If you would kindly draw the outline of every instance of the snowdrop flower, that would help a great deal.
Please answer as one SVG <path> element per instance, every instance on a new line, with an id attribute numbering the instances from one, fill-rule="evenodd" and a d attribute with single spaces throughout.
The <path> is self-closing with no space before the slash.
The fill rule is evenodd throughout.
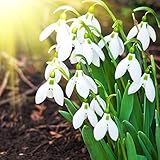
<path id="1" fill-rule="evenodd" d="M 107 109 L 106 108 L 106 104 L 104 100 L 98 95 L 94 98 L 93 98 L 90 104 L 90 108 L 94 111 L 100 116 L 102 116 L 104 112 L 103 110 Z"/>
<path id="2" fill-rule="evenodd" d="M 45 70 L 45 79 L 48 80 L 50 76 L 50 75 L 54 70 L 55 74 L 55 81 L 58 83 L 61 79 L 62 75 L 66 80 L 69 76 L 69 71 L 68 67 L 62 62 L 58 60 L 60 59 L 57 58 L 54 58 L 51 63 L 52 64 L 48 64 Z M 61 69 L 64 71 L 65 75 L 60 72 L 60 68 Z"/>
<path id="3" fill-rule="evenodd" d="M 60 19 L 56 22 L 52 24 L 51 24 L 43 30 L 39 37 L 40 41 L 42 41 L 49 37 L 52 33 L 52 32 L 56 31 L 57 35 L 56 36 L 56 43 L 57 41 L 56 51 L 58 52 L 58 56 L 59 60 L 64 61 L 69 57 L 72 50 L 72 37 L 70 28 L 64 19 L 66 18 L 62 18 Z"/>
<path id="4" fill-rule="evenodd" d="M 97 124 L 98 120 L 96 115 L 94 111 L 91 109 L 90 108 L 88 103 L 83 102 L 82 105 L 78 111 L 74 114 L 73 119 L 73 126 L 76 130 L 77 129 L 81 127 L 84 121 L 84 120 L 88 118 L 88 119 L 90 123 L 93 127 Z"/>
<path id="5" fill-rule="evenodd" d="M 83 58 L 79 56 L 81 55 L 85 57 L 88 64 L 89 66 L 92 62 L 95 66 L 99 67 L 100 65 L 100 58 L 103 62 L 105 59 L 105 57 L 103 52 L 99 46 L 95 43 L 90 40 L 91 39 L 85 38 L 84 38 L 83 42 L 80 43 L 78 40 L 75 42 L 74 47 L 75 47 L 72 53 L 70 58 L 70 62 L 73 64 L 77 63 L 81 61 L 83 63 L 85 63 L 85 61 L 81 59 Z"/>
<path id="6" fill-rule="evenodd" d="M 64 100 L 64 94 L 61 88 L 54 79 L 55 78 L 51 78 L 51 76 L 45 83 L 41 85 L 39 89 L 38 89 L 36 94 L 35 99 L 36 104 L 39 104 L 43 102 L 47 97 L 50 98 L 54 98 L 56 103 L 62 106 L 63 106 Z"/>
<path id="7" fill-rule="evenodd" d="M 82 70 L 77 70 L 75 74 L 68 82 L 66 86 L 66 95 L 70 98 L 74 89 L 75 86 L 78 93 L 81 97 L 86 98 L 88 97 L 89 93 L 90 90 L 94 92 L 96 95 L 98 88 L 97 90 L 97 86 L 96 84 L 91 77 L 88 76 L 84 74 Z"/>
<path id="8" fill-rule="evenodd" d="M 115 73 L 115 79 L 117 79 L 123 76 L 126 73 L 127 69 L 133 81 L 139 81 L 140 77 L 141 79 L 142 71 L 140 65 L 138 61 L 135 56 L 135 54 L 129 53 L 126 58 L 123 59 L 117 66 Z"/>
<path id="9" fill-rule="evenodd" d="M 99 48 L 103 48 L 107 42 L 109 44 L 109 48 L 114 59 L 117 59 L 118 56 L 123 54 L 124 50 L 124 46 L 123 42 L 120 37 L 119 38 L 118 32 L 112 32 L 111 34 L 104 37 L 104 39 L 101 39 L 98 45 L 101 47 Z"/>
<path id="10" fill-rule="evenodd" d="M 102 139 L 103 139 L 107 132 L 108 130 L 109 136 L 110 136 L 112 140 L 116 141 L 118 138 L 118 128 L 116 124 L 112 119 L 110 115 L 111 114 L 104 113 L 103 117 L 102 118 L 96 125 L 94 129 L 94 136 L 97 141 L 98 141 Z"/>
<path id="11" fill-rule="evenodd" d="M 153 102 L 155 98 L 155 89 L 152 79 L 150 78 L 150 74 L 147 74 L 145 72 L 138 82 L 132 82 L 132 83 L 129 88 L 128 90 L 128 94 L 132 94 L 136 92 L 140 89 L 141 86 L 144 88 L 146 96 L 150 102 Z"/>
<path id="12" fill-rule="evenodd" d="M 130 39 L 136 36 L 137 34 L 137 38 L 140 42 L 141 41 L 143 48 L 143 50 L 145 50 L 149 47 L 150 41 L 150 37 L 154 43 L 156 40 L 156 33 L 152 26 L 151 26 L 146 22 L 142 22 L 136 26 L 133 27 L 129 32 L 127 36 L 127 39 Z"/>

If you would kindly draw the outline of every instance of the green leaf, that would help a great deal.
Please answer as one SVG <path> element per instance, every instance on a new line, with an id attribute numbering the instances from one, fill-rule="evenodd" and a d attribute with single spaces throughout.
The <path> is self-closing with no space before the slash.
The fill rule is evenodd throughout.
<path id="1" fill-rule="evenodd" d="M 134 106 L 131 114 L 130 121 L 138 132 L 138 130 L 143 130 L 143 117 L 142 108 L 139 100 L 137 94 L 134 94 L 134 105 L 132 106 Z"/>
<path id="2" fill-rule="evenodd" d="M 143 131 L 149 138 L 150 133 L 149 135 L 150 128 L 152 124 L 154 117 L 155 103 L 155 102 L 152 103 L 149 101 L 148 100 L 145 95 L 144 100 L 144 114 L 143 127 Z"/>
<path id="3" fill-rule="evenodd" d="M 129 120 L 131 114 L 133 109 L 134 95 L 132 94 L 133 95 L 128 95 L 128 89 L 130 85 L 129 81 L 128 83 L 125 90 L 122 100 L 121 104 L 120 113 L 119 117 L 120 121 L 127 120 Z"/>
<path id="4" fill-rule="evenodd" d="M 106 154 L 109 159 L 110 160 L 116 160 L 116 157 L 113 151 L 112 150 L 112 149 L 108 143 L 107 143 L 103 140 L 100 141 L 106 153 Z"/>
<path id="5" fill-rule="evenodd" d="M 65 98 L 65 104 L 69 112 L 72 116 L 76 113 L 77 110 L 73 103 L 69 100 L 70 99 Z"/>
<path id="6" fill-rule="evenodd" d="M 136 147 L 137 151 L 137 153 L 141 154 L 142 152 L 141 146 L 138 139 L 137 134 L 137 132 L 134 126 L 129 122 L 125 120 L 121 123 L 123 123 L 123 127 L 125 131 L 125 132 L 129 132 L 132 137 Z"/>
<path id="7" fill-rule="evenodd" d="M 65 111 L 59 110 L 59 112 L 68 122 L 72 122 L 72 117 L 70 113 Z"/>
<path id="8" fill-rule="evenodd" d="M 160 160 L 160 117 L 158 112 L 156 110 L 155 112 L 156 125 L 155 136 L 157 149 L 158 155 L 158 160 Z"/>
<path id="9" fill-rule="evenodd" d="M 147 158 L 146 157 L 141 155 L 137 155 L 137 160 L 147 160 Z"/>
<path id="10" fill-rule="evenodd" d="M 117 82 L 115 85 L 115 90 L 117 103 L 117 112 L 119 117 L 121 103 L 122 99 L 122 96 L 120 90 L 118 88 Z"/>
<path id="11" fill-rule="evenodd" d="M 157 158 L 157 154 L 155 148 L 154 148 L 152 143 L 151 143 L 149 139 L 143 132 L 139 131 L 138 134 L 138 138 L 144 153 L 149 160 L 153 160 L 152 159 L 156 160 Z"/>
<path id="12" fill-rule="evenodd" d="M 93 129 L 91 127 L 84 125 L 82 129 L 82 136 L 85 144 L 87 148 L 90 155 L 91 160 L 111 160 L 113 159 L 109 159 L 108 155 L 106 155 L 106 153 L 103 147 L 100 142 L 95 140 L 93 133 Z"/>
<path id="13" fill-rule="evenodd" d="M 134 142 L 131 135 L 127 132 L 126 138 L 125 141 L 127 153 L 128 160 L 136 160 L 136 150 Z"/>

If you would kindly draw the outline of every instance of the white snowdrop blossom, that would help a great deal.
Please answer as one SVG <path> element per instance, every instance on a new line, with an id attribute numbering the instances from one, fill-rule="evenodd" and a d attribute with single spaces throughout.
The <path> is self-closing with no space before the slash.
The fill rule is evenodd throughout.
<path id="1" fill-rule="evenodd" d="M 86 62 L 81 58 L 83 57 L 85 58 L 89 66 L 92 62 L 95 66 L 99 67 L 100 65 L 100 58 L 103 62 L 105 59 L 105 57 L 103 52 L 99 46 L 95 43 L 90 40 L 91 39 L 85 38 L 84 38 L 83 42 L 79 43 L 78 41 L 75 42 L 74 47 L 75 47 L 72 53 L 70 58 L 70 62 L 73 64 L 80 62 L 80 61 L 85 64 Z M 82 55 L 82 57 L 79 56 Z"/>
<path id="2" fill-rule="evenodd" d="M 58 83 L 61 79 L 62 75 L 66 80 L 68 76 L 69 78 L 70 73 L 69 75 L 69 71 L 68 67 L 62 62 L 58 60 L 60 59 L 56 58 L 54 58 L 51 63 L 52 64 L 48 64 L 45 70 L 45 79 L 48 80 L 50 76 L 50 75 L 54 70 L 55 74 L 55 81 Z M 61 71 L 60 73 L 60 69 L 62 69 L 64 73 L 63 75 Z"/>
<path id="3" fill-rule="evenodd" d="M 141 41 L 143 48 L 143 50 L 145 50 L 149 47 L 150 41 L 150 37 L 154 43 L 156 40 L 156 33 L 152 26 L 150 25 L 146 22 L 142 22 L 136 26 L 133 27 L 129 32 L 127 36 L 127 39 L 130 39 L 136 36 L 137 34 L 137 38 L 140 42 Z"/>
<path id="4" fill-rule="evenodd" d="M 56 31 L 57 35 L 56 33 L 56 41 L 57 43 L 56 50 L 58 53 L 58 59 L 62 61 L 64 61 L 70 56 L 72 49 L 72 36 L 70 28 L 66 22 L 65 20 L 61 19 L 58 20 L 58 21 L 52 24 L 51 24 L 43 30 L 39 37 L 40 41 L 42 41 L 49 37 L 52 33 L 52 32 Z"/>
<path id="5" fill-rule="evenodd" d="M 109 135 L 112 140 L 117 141 L 119 133 L 118 132 L 118 128 L 116 124 L 112 119 L 110 115 L 111 114 L 104 113 L 103 117 L 101 119 L 96 125 L 94 128 L 94 136 L 97 141 L 101 140 L 102 139 L 103 139 L 107 132 L 108 130 Z"/>
<path id="6" fill-rule="evenodd" d="M 123 60 L 122 59 L 118 65 L 117 65 L 115 73 L 115 79 L 117 79 L 123 76 L 126 73 L 127 69 L 133 81 L 139 81 L 140 77 L 141 79 L 142 72 L 141 67 L 138 61 L 135 56 L 135 54 L 133 54 L 129 53 Z"/>
<path id="7" fill-rule="evenodd" d="M 76 89 L 78 93 L 81 97 L 86 98 L 88 97 L 90 90 L 94 92 L 96 95 L 98 90 L 97 87 L 97 85 L 96 84 L 92 78 L 84 74 L 82 70 L 77 70 L 75 74 L 68 82 L 66 86 L 66 95 L 70 98 L 75 87 L 76 87 Z"/>
<path id="8" fill-rule="evenodd" d="M 101 47 L 99 48 L 102 48 L 106 45 L 104 44 L 108 44 L 109 45 L 109 49 L 114 59 L 117 59 L 118 56 L 123 54 L 124 50 L 124 46 L 123 42 L 119 36 L 117 32 L 112 32 L 111 34 L 104 37 L 104 39 L 101 39 L 99 43 L 97 44 Z"/>
<path id="9" fill-rule="evenodd" d="M 151 102 L 153 102 L 155 98 L 155 88 L 152 80 L 150 76 L 150 74 L 147 74 L 145 72 L 138 82 L 132 82 L 132 83 L 129 88 L 128 90 L 128 94 L 132 94 L 136 92 L 140 89 L 141 86 L 144 88 L 147 99 Z"/>
<path id="10" fill-rule="evenodd" d="M 94 111 L 100 116 L 102 117 L 102 116 L 104 112 L 103 110 L 107 109 L 106 108 L 106 102 L 98 95 L 94 98 L 93 98 L 90 104 L 90 108 Z"/>
<path id="11" fill-rule="evenodd" d="M 84 121 L 84 120 L 88 118 L 88 119 L 90 123 L 93 127 L 97 124 L 98 120 L 98 119 L 94 111 L 91 109 L 90 108 L 88 103 L 83 102 L 82 105 L 78 111 L 74 114 L 73 119 L 73 127 L 76 129 L 80 128 L 82 125 Z"/>
<path id="12" fill-rule="evenodd" d="M 35 100 L 36 104 L 39 104 L 43 102 L 47 97 L 50 98 L 54 98 L 56 103 L 60 105 L 61 106 L 63 106 L 64 100 L 64 94 L 61 88 L 54 79 L 55 78 L 49 78 L 45 83 L 40 86 L 36 93 Z"/>

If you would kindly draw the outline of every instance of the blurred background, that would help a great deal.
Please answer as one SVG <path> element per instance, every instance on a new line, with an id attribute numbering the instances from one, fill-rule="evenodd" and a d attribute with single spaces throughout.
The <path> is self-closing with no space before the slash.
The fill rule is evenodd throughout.
<path id="1" fill-rule="evenodd" d="M 54 44 L 54 34 L 48 39 L 43 42 L 39 42 L 39 35 L 43 29 L 51 23 L 55 22 L 59 18 L 59 13 L 54 16 L 53 11 L 59 6 L 65 4 L 73 6 L 76 9 L 82 14 L 86 13 L 88 8 L 91 3 L 87 3 L 83 4 L 78 0 L 15 0 L 0 0 L 0 74 L 1 72 L 0 81 L 0 101 L 5 98 L 9 96 L 13 97 L 22 93 L 26 87 L 33 88 L 37 86 L 43 79 L 44 68 L 47 61 L 51 59 L 52 55 L 48 54 L 47 52 L 50 46 Z M 157 12 L 160 12 L 160 1 L 158 0 L 104 0 L 110 7 L 118 18 L 123 20 L 125 23 L 124 25 L 126 34 L 133 24 L 131 15 L 132 9 L 133 9 L 139 6 L 146 5 L 152 8 Z M 98 7 L 97 6 L 95 14 L 99 20 L 102 26 L 103 30 L 103 34 L 110 33 L 112 24 L 111 19 L 105 12 L 102 8 Z M 151 24 L 155 26 L 155 29 L 157 29 L 155 21 L 152 16 L 150 19 Z M 136 19 L 140 19 L 143 14 L 138 14 Z M 68 17 L 75 17 L 71 12 Z M 15 103 L 14 98 L 13 99 L 12 105 Z M 159 53 L 159 50 L 155 51 Z M 24 85 L 20 84 L 23 82 Z"/>

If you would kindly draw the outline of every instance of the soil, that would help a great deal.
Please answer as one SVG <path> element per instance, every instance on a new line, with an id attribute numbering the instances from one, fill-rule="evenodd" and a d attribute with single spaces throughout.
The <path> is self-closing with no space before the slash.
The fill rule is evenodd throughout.
<path id="1" fill-rule="evenodd" d="M 20 106 L 16 108 L 16 112 L 14 111 L 14 107 L 11 107 L 10 103 L 6 103 L 0 106 L 0 160 L 38 160 L 36 159 L 45 160 L 89 160 L 89 156 L 86 148 L 85 147 L 80 134 L 78 130 L 76 132 L 73 128 L 72 125 L 65 121 L 58 113 L 59 107 L 53 102 L 48 101 L 48 100 L 44 103 L 40 105 L 35 105 L 34 100 L 35 90 L 30 94 L 26 96 L 24 101 L 23 95 L 20 101 L 23 101 Z M 28 87 L 23 84 L 20 88 L 22 93 L 28 90 Z M 5 101 L 5 95 L 2 100 L 2 97 L 0 102 Z M 39 84 L 40 79 L 36 82 L 33 84 Z M 35 77 L 30 78 L 35 80 Z"/>

